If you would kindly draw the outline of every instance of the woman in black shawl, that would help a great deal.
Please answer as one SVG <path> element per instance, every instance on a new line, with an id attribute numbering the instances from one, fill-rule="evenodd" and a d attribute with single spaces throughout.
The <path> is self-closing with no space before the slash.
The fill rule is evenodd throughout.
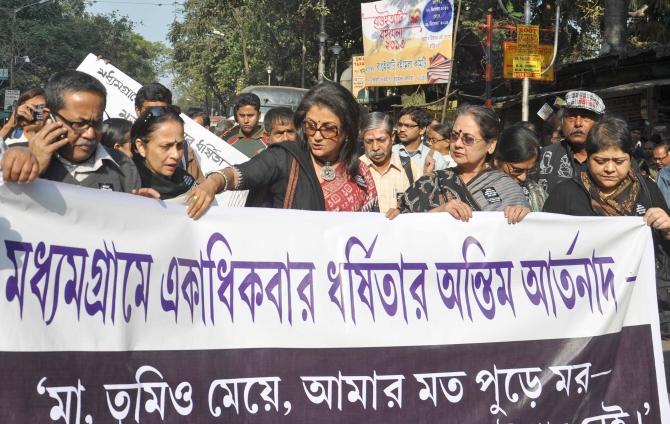
<path id="1" fill-rule="evenodd" d="M 185 196 L 180 198 L 195 186 L 195 179 L 183 169 L 179 165 L 184 153 L 184 124 L 178 108 L 171 106 L 165 107 L 154 107 L 147 110 L 140 115 L 131 128 L 131 134 L 133 159 L 140 175 L 142 188 L 155 190 L 161 199 L 165 200 L 178 198 L 185 200 Z"/>

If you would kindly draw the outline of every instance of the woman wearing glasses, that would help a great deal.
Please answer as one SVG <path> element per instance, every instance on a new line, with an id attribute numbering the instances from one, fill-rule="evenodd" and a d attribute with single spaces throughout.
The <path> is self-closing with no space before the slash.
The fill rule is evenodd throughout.
<path id="1" fill-rule="evenodd" d="M 207 196 L 190 195 L 188 213 L 193 219 L 202 216 L 209 206 L 215 194 L 225 190 L 250 190 L 247 206 L 265 206 L 277 208 L 336 211 L 378 211 L 377 196 L 373 179 L 367 167 L 358 161 L 358 145 L 359 107 L 352 95 L 339 84 L 325 82 L 316 86 L 306 93 L 294 116 L 295 127 L 300 129 L 300 140 L 295 143 L 275 143 L 245 163 L 211 173 L 200 186 Z"/>
<path id="2" fill-rule="evenodd" d="M 132 126 L 130 135 L 133 158 L 141 179 L 141 187 L 147 189 L 154 189 L 163 200 L 174 199 L 175 201 L 195 187 L 195 179 L 179 166 L 184 153 L 184 124 L 178 108 L 171 106 L 150 108 L 141 114 Z"/>
<path id="3" fill-rule="evenodd" d="M 448 168 L 454 167 L 457 165 L 450 154 L 450 146 L 451 126 L 444 124 L 439 124 L 439 123 L 429 127 L 427 133 L 427 137 L 430 148 L 434 150 L 438 154 L 440 154 L 446 163 Z M 430 172 L 432 172 L 431 168 Z"/>
<path id="4" fill-rule="evenodd" d="M 494 169 L 490 165 L 499 133 L 499 119 L 492 110 L 480 106 L 464 105 L 457 109 L 456 117 L 450 138 L 451 145 L 450 153 L 458 166 L 423 176 L 403 196 L 400 203 L 400 212 L 448 212 L 455 218 L 467 222 L 474 211 L 504 211 L 509 224 L 519 222 L 529 211 L 529 205 L 520 186 L 504 172 Z"/>
<path id="5" fill-rule="evenodd" d="M 518 123 L 502 131 L 498 140 L 494 153 L 494 167 L 504 172 L 515 180 L 521 187 L 530 205 L 531 212 L 541 212 L 547 195 L 543 188 L 535 181 L 529 178 L 534 174 L 539 150 L 539 141 L 536 135 L 522 123 Z"/>

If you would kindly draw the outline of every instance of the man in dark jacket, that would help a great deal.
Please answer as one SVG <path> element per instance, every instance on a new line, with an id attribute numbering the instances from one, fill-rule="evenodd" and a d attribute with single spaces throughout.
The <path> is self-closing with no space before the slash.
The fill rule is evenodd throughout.
<path id="1" fill-rule="evenodd" d="M 39 162 L 40 177 L 47 179 L 92 188 L 124 192 L 131 192 L 141 187 L 139 175 L 133 163 L 124 155 L 114 150 L 109 150 L 100 144 L 103 115 L 106 104 L 106 91 L 103 85 L 92 76 L 78 71 L 70 70 L 53 74 L 46 86 L 46 104 L 45 113 L 48 117 L 43 128 L 30 139 L 29 149 Z"/>
<path id="2" fill-rule="evenodd" d="M 565 180 L 569 180 L 580 171 L 586 169 L 587 154 L 584 147 L 587 135 L 592 126 L 601 119 L 605 112 L 605 105 L 601 98 L 595 94 L 587 91 L 571 91 L 566 94 L 566 106 L 561 122 L 562 133 L 564 137 L 561 141 L 542 148 L 538 164 L 537 180 L 547 193 L 551 192 L 556 185 Z"/>

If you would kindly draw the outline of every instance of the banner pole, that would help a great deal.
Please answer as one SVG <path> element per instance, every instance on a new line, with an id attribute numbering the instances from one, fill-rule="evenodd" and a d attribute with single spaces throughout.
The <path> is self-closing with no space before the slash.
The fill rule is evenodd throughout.
<path id="1" fill-rule="evenodd" d="M 451 67 L 445 93 L 443 106 L 441 118 L 441 122 L 444 122 L 446 115 L 446 110 L 448 105 L 448 101 L 451 83 L 453 77 L 455 66 L 455 59 L 456 43 L 461 7 L 461 0 L 458 1 L 456 18 L 454 24 L 454 30 L 452 36 L 452 48 L 451 63 Z"/>

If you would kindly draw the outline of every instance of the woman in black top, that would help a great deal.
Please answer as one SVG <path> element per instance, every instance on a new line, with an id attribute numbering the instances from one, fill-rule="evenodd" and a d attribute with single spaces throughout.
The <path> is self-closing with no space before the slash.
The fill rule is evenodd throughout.
<path id="1" fill-rule="evenodd" d="M 140 175 L 142 188 L 150 188 L 156 190 L 163 200 L 179 198 L 195 186 L 195 179 L 183 169 L 179 165 L 184 153 L 184 124 L 178 108 L 171 106 L 150 108 L 141 114 L 132 126 L 131 133 L 133 159 Z"/>
<path id="2" fill-rule="evenodd" d="M 666 239 L 670 239 L 670 218 L 668 214 L 668 207 L 660 191 L 653 181 L 640 175 L 631 165 L 632 155 L 635 145 L 631 139 L 626 122 L 618 118 L 605 117 L 590 130 L 585 145 L 588 156 L 587 163 L 587 170 L 577 173 L 573 179 L 559 184 L 546 200 L 543 211 L 578 216 L 643 216 L 646 223 L 656 230 Z"/>

